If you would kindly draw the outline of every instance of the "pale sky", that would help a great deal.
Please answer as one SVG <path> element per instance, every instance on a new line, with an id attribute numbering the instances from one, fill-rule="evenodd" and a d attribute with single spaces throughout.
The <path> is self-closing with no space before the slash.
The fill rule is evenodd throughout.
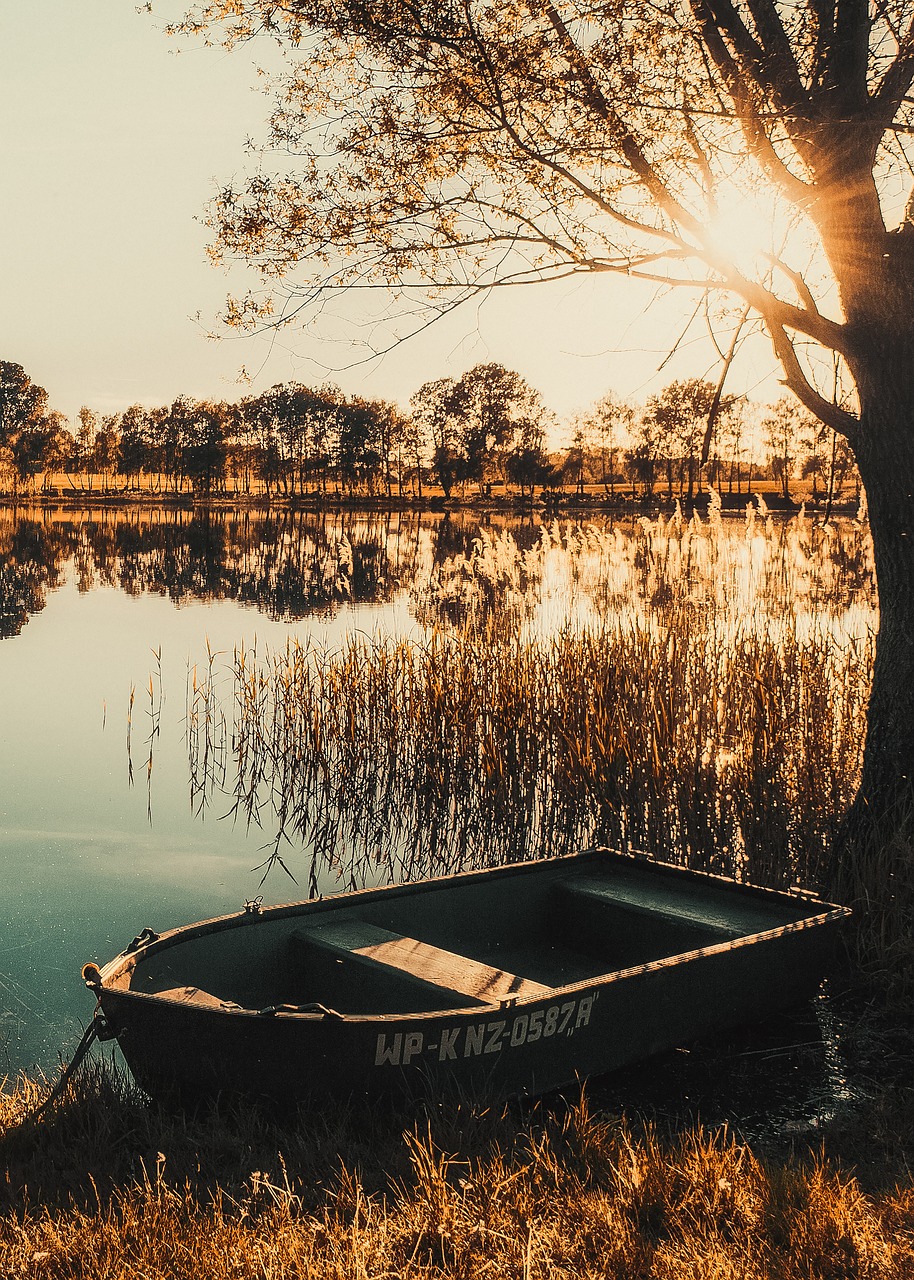
<path id="1" fill-rule="evenodd" d="M 462 310 L 373 364 L 347 368 L 355 354 L 328 326 L 273 336 L 207 338 L 226 294 L 257 285 L 240 266 L 227 275 L 206 260 L 205 205 L 219 185 L 254 164 L 243 148 L 246 137 L 263 138 L 270 104 L 255 82 L 255 47 L 230 53 L 175 42 L 162 34 L 161 23 L 182 11 L 178 0 L 156 2 L 154 16 L 137 12 L 134 0 L 4 0 L 0 34 L 0 161 L 6 181 L 0 213 L 0 358 L 18 363 L 49 392 L 51 405 L 74 419 L 82 403 L 100 412 L 119 410 L 131 403 L 165 404 L 179 394 L 230 399 L 291 379 L 313 384 L 334 380 L 348 393 L 406 401 L 426 379 L 458 375 L 479 361 L 496 360 L 520 372 L 561 416 L 609 392 L 642 399 L 678 376 L 718 376 L 712 349 L 698 321 L 690 341 L 658 372 L 694 304 L 678 296 L 653 302 L 653 290 L 609 277 L 499 292 L 479 306 Z M 778 397 L 769 347 L 759 341 L 737 363 L 727 388 L 765 399 Z M 364 328 L 361 299 L 346 302 L 354 332 Z M 238 382 L 243 367 L 252 382 Z"/>

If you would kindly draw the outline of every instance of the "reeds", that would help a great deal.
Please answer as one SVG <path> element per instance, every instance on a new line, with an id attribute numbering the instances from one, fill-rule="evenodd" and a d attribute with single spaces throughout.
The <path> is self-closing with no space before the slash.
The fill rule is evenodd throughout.
<path id="1" fill-rule="evenodd" d="M 600 631 L 568 631 L 546 639 L 492 632 L 435 633 L 424 643 L 355 637 L 341 652 L 326 652 L 296 641 L 262 660 L 240 649 L 234 659 L 233 783 L 235 812 L 272 831 L 277 852 L 291 845 L 309 851 L 314 882 L 322 866 L 335 865 L 348 883 L 361 882 L 380 861 L 398 879 L 606 843 L 766 883 L 815 883 L 830 838 L 853 791 L 869 668 L 867 644 L 830 644 L 825 636 L 785 641 L 751 633 L 734 639 L 689 627 L 686 619 L 663 640 L 634 624 Z M 195 781 L 206 777 L 202 756 Z"/>
<path id="2" fill-rule="evenodd" d="M 477 624 L 492 616 L 533 624 L 537 629 L 555 629 L 570 620 L 593 625 L 620 616 L 662 626 L 667 610 L 686 603 L 704 616 L 744 631 L 756 618 L 769 628 L 779 623 L 807 627 L 826 617 L 832 626 L 858 633 L 872 618 L 877 605 L 871 539 L 865 518 L 821 525 L 812 522 L 803 511 L 789 521 L 775 521 L 759 498 L 742 521 L 724 520 L 714 499 L 705 521 L 695 514 L 687 522 L 677 507 L 672 516 L 607 525 L 552 522 L 536 531 L 533 539 L 481 530 L 468 552 L 455 554 L 416 573 L 411 590 L 418 618 L 426 624 Z"/>
<path id="3" fill-rule="evenodd" d="M 781 527 L 752 513 L 734 535 L 713 510 L 709 522 L 674 517 L 628 531 L 552 526 L 525 552 L 511 536 L 480 536 L 471 554 L 454 556 L 416 589 L 419 616 L 430 620 L 435 600 L 458 624 L 432 627 L 422 639 L 356 636 L 332 652 L 295 639 L 278 653 L 237 649 L 232 662 L 230 805 L 238 818 L 265 827 L 276 859 L 307 867 L 313 893 L 330 867 L 347 886 L 385 878 L 410 878 L 605 843 L 766 884 L 816 886 L 831 839 L 855 788 L 863 736 L 874 628 L 865 526 L 818 530 L 801 517 Z M 207 762 L 221 745 L 196 734 L 200 706 L 212 708 L 212 661 L 190 704 L 191 781 L 197 805 L 212 782 Z"/>

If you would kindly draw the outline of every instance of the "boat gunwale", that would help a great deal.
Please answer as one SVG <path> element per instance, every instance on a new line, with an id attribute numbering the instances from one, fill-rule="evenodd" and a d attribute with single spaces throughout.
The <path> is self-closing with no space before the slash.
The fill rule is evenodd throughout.
<path id="1" fill-rule="evenodd" d="M 600 987 L 605 987 L 651 973 L 777 939 L 779 937 L 838 922 L 852 914 L 848 908 L 838 907 L 821 915 L 808 917 L 766 931 L 744 935 L 702 948 L 680 953 L 620 970 L 611 970 L 577 982 L 553 988 L 547 992 L 524 997 L 509 997 L 491 1007 L 498 1010 L 527 1008 L 540 1003 L 547 1005 L 565 996 Z M 298 1019 L 316 1023 L 326 1022 L 328 1014 L 317 1010 L 260 1010 L 228 1006 L 220 1008 L 189 1003 L 160 993 L 149 993 L 103 986 L 104 994 L 127 1000 L 151 1001 L 203 1015 L 234 1017 Z M 356 1024 L 401 1022 L 405 1020 L 453 1019 L 462 1015 L 478 1018 L 485 1008 L 475 1004 L 455 1008 L 405 1011 L 385 1014 L 346 1014 L 328 1010 L 334 1023 Z"/>
<path id="2" fill-rule="evenodd" d="M 456 887 L 481 878 L 496 878 L 569 863 L 587 864 L 607 854 L 619 862 L 654 869 L 673 878 L 718 887 L 741 896 L 799 906 L 805 902 L 822 910 L 768 929 L 746 934 L 618 970 L 610 970 L 530 996 L 505 996 L 494 1008 L 528 1008 L 541 1003 L 548 1005 L 561 997 L 616 983 L 793 934 L 846 920 L 852 913 L 848 907 L 825 902 L 809 891 L 783 891 L 738 881 L 733 878 L 659 861 L 646 855 L 598 846 L 575 853 L 478 869 L 421 880 L 343 892 L 322 897 L 232 913 L 176 927 L 139 946 L 125 949 L 100 968 L 100 993 L 118 1000 L 156 1002 L 200 1015 L 292 1019 L 315 1024 L 326 1023 L 329 1014 L 316 1010 L 277 1010 L 271 1013 L 243 1007 L 216 1007 L 196 1005 L 158 993 L 106 985 L 111 979 L 130 972 L 141 958 L 187 941 L 231 929 L 250 927 L 263 922 L 341 909 L 341 902 L 367 902 L 450 886 Z M 379 1014 L 339 1014 L 329 1011 L 333 1021 L 354 1025 L 480 1016 L 479 1004 L 451 1008 Z"/>

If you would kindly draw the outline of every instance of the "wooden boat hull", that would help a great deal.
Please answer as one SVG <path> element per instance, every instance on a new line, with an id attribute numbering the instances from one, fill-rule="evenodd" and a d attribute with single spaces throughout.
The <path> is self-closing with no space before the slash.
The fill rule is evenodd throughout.
<path id="1" fill-rule="evenodd" d="M 142 941 L 98 971 L 86 966 L 104 1015 L 138 1084 L 153 1096 L 175 1091 L 185 1096 L 237 1095 L 295 1102 L 321 1096 L 362 1097 L 446 1087 L 488 1096 L 535 1095 L 632 1063 L 725 1026 L 759 1020 L 816 992 L 846 910 L 602 851 L 562 858 L 224 917 Z M 559 983 L 510 978 L 522 992 L 468 997 L 440 985 L 452 978 L 429 977 L 429 958 L 455 957 L 451 942 L 490 936 L 501 917 L 508 940 L 500 954 L 559 979 L 609 956 L 614 945 L 635 956 L 653 928 L 669 954 Z M 257 980 L 269 967 L 267 941 L 285 957 L 304 928 L 309 1007 L 258 1003 Z M 423 975 L 392 973 L 383 947 L 402 946 L 403 919 L 415 920 L 417 937 L 444 934 L 442 947 L 405 938 L 419 954 Z M 524 920 L 509 916 L 513 901 L 540 924 L 535 944 L 542 949 L 543 917 L 562 923 L 565 941 L 539 962 L 525 951 Z M 373 940 L 359 950 L 324 941 L 355 921 Z M 214 986 L 234 987 L 228 997 L 170 983 L 196 979 L 198 970 Z M 348 996 L 352 1009 L 342 1010 L 316 997 L 323 991 Z M 483 962 L 469 958 L 465 964 L 478 984 Z M 435 1002 L 446 1007 L 398 1009 L 399 1004 Z M 676 951 L 683 939 L 707 944 Z M 381 1003 L 380 1011 L 359 1008 L 360 1003 Z M 741 922 L 752 931 L 731 936 Z M 644 904 L 660 902 L 652 917 Z M 389 996 L 387 984 L 404 983 Z"/>

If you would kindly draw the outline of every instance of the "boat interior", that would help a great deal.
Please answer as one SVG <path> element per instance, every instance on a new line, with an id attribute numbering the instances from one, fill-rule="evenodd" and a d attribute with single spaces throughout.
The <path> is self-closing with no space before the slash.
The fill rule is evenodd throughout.
<path id="1" fill-rule="evenodd" d="M 258 1010 L 285 1006 L 306 1011 L 309 1006 L 345 1015 L 409 1013 L 502 1004 L 542 996 L 557 988 L 785 926 L 824 911 L 821 904 L 734 886 L 607 854 L 503 869 L 491 873 L 371 891 L 231 917 L 181 930 L 121 961 L 106 981 L 113 986 L 212 1008 Z"/>

